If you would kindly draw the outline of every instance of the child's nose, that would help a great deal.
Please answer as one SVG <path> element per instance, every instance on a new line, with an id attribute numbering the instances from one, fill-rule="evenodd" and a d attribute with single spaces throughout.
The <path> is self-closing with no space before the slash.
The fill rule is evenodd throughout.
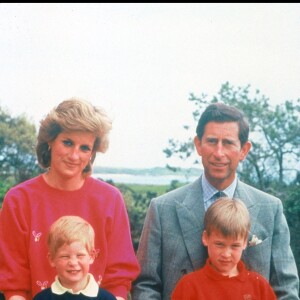
<path id="1" fill-rule="evenodd" d="M 75 257 L 70 257 L 69 261 L 68 262 L 69 265 L 73 265 L 77 264 L 77 258 Z"/>
<path id="2" fill-rule="evenodd" d="M 226 257 L 230 257 L 231 256 L 231 252 L 230 248 L 225 248 L 223 252 L 222 253 L 223 256 Z"/>

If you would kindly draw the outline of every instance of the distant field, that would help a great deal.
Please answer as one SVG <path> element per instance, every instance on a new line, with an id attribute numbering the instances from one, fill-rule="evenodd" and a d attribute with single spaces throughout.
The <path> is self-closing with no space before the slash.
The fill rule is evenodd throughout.
<path id="1" fill-rule="evenodd" d="M 115 185 L 121 187 L 122 185 L 127 187 L 131 189 L 135 192 L 141 194 L 145 193 L 146 192 L 150 192 L 157 193 L 157 195 L 161 195 L 169 191 L 170 189 L 170 185 L 159 185 L 141 184 L 117 184 Z M 178 183 L 176 186 L 178 187 L 184 185 L 183 183 Z"/>
<path id="2" fill-rule="evenodd" d="M 106 181 L 110 180 L 116 183 L 130 184 L 149 185 L 158 185 L 167 186 L 172 184 L 172 182 L 176 182 L 185 183 L 192 182 L 200 176 L 191 176 L 176 174 L 169 175 L 163 174 L 162 175 L 156 174 L 147 174 L 143 175 L 139 174 L 113 173 L 115 174 L 109 173 L 97 173 L 93 172 L 92 176 Z"/>
<path id="3" fill-rule="evenodd" d="M 154 185 L 136 184 L 126 184 L 126 186 L 130 188 L 134 191 L 141 194 L 146 191 L 153 192 L 155 192 L 159 195 L 166 193 L 167 191 L 170 187 L 169 185 Z"/>

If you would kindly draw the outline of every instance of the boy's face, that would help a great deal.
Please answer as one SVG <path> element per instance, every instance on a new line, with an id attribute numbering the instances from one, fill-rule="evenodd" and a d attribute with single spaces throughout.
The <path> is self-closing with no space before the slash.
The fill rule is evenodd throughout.
<path id="1" fill-rule="evenodd" d="M 88 278 L 89 266 L 93 263 L 94 259 L 88 252 L 85 246 L 80 241 L 76 241 L 68 245 L 66 244 L 59 248 L 57 252 L 53 258 L 49 257 L 49 259 L 51 266 L 56 268 L 57 274 L 60 281 L 61 285 L 65 287 L 73 290 L 74 293 L 85 288 L 88 282 Z"/>
<path id="2" fill-rule="evenodd" d="M 237 265 L 241 258 L 242 252 L 246 248 L 247 244 L 247 239 L 241 237 L 237 238 L 231 237 L 226 237 L 216 230 L 212 230 L 211 235 L 210 233 L 209 237 L 206 231 L 203 232 L 202 239 L 203 244 L 208 247 L 208 254 L 212 265 L 214 269 L 220 273 L 225 276 L 235 276 L 238 274 Z"/>

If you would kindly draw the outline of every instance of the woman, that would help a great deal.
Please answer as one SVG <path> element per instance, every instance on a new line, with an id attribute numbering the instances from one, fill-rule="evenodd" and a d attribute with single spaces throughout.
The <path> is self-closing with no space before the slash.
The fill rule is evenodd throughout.
<path id="1" fill-rule="evenodd" d="M 133 250 L 128 217 L 125 205 L 120 191 L 114 187 L 90 176 L 93 162 L 97 152 L 105 152 L 108 146 L 108 135 L 111 128 L 111 121 L 103 111 L 82 100 L 72 98 L 61 103 L 55 108 L 41 121 L 38 135 L 36 152 L 39 164 L 46 169 L 45 173 L 22 183 L 10 189 L 4 198 L 0 221 L 0 290 L 4 292 L 6 300 L 18 300 L 31 299 L 38 292 L 50 286 L 54 279 L 55 273 L 48 263 L 47 256 L 46 234 L 51 224 L 59 217 L 65 215 L 77 215 L 86 219 L 95 229 L 96 239 L 96 248 L 100 253 L 91 267 L 91 272 L 102 287 L 108 290 L 119 299 L 125 299 L 131 287 L 131 283 L 137 276 L 139 272 L 139 266 Z"/>

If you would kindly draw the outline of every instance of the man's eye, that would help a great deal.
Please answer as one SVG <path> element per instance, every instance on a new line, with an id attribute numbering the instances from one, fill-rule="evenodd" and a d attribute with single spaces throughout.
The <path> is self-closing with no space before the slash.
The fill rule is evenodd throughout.
<path id="1" fill-rule="evenodd" d="M 207 142 L 210 144 L 215 144 L 218 142 L 214 139 L 209 139 Z"/>

